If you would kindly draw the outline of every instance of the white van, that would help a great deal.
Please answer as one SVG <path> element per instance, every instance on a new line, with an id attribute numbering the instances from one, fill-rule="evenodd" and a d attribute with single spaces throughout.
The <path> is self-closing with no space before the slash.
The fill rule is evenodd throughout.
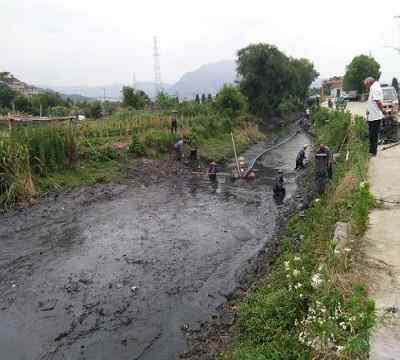
<path id="1" fill-rule="evenodd" d="M 399 110 L 399 100 L 398 95 L 394 87 L 390 86 L 384 86 L 382 87 L 383 95 L 383 104 L 386 114 L 390 115 L 394 115 L 398 114 Z"/>

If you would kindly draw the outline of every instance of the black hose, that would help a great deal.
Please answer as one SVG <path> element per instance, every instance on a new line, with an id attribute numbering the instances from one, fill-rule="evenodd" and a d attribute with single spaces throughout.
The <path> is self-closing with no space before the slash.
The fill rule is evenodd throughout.
<path id="1" fill-rule="evenodd" d="M 296 132 L 287 138 L 283 141 L 279 143 L 268 148 L 261 153 L 257 156 L 249 163 L 249 167 L 246 172 L 244 176 L 245 177 L 252 171 L 257 161 L 258 160 L 268 152 L 269 152 L 285 144 L 291 140 L 299 134 L 302 131 L 298 130 Z"/>

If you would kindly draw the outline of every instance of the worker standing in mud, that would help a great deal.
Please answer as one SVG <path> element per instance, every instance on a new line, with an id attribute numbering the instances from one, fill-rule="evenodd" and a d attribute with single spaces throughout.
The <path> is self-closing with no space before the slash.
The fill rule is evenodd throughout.
<path id="1" fill-rule="evenodd" d="M 177 133 L 177 121 L 176 112 L 174 112 L 172 113 L 171 122 L 171 133 L 174 134 L 172 133 Z"/>
<path id="2" fill-rule="evenodd" d="M 325 190 L 326 185 L 329 179 L 332 178 L 332 168 L 331 153 L 328 147 L 321 143 L 318 147 L 318 149 L 315 155 L 315 160 L 316 164 L 315 168 L 316 174 L 316 179 L 317 193 L 322 194 Z"/>
<path id="3" fill-rule="evenodd" d="M 305 112 L 306 116 L 306 120 L 309 121 L 311 117 L 311 113 L 310 108 L 307 107 Z"/>
<path id="4" fill-rule="evenodd" d="M 179 140 L 175 143 L 174 147 L 176 155 L 176 159 L 177 161 L 181 161 L 183 156 L 183 152 L 184 140 L 183 138 L 179 138 Z"/>
<path id="5" fill-rule="evenodd" d="M 285 190 L 284 182 L 283 171 L 279 169 L 277 177 L 275 178 L 275 182 L 273 188 L 274 198 L 278 203 L 282 203 L 286 193 L 286 188 Z"/>
<path id="6" fill-rule="evenodd" d="M 299 170 L 304 169 L 305 165 L 304 163 L 306 160 L 306 151 L 309 145 L 305 144 L 302 149 L 298 152 L 296 159 L 296 165 L 295 170 Z"/>
<path id="7" fill-rule="evenodd" d="M 208 167 L 208 176 L 210 180 L 216 180 L 218 171 L 216 162 L 212 161 L 211 161 Z"/>

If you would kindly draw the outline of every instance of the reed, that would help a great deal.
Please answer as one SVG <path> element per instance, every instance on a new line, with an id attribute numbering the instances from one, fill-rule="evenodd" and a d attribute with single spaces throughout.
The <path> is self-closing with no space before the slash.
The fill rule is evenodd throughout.
<path id="1" fill-rule="evenodd" d="M 17 143 L 10 138 L 0 138 L 0 209 L 7 209 L 13 207 L 17 201 L 29 199 L 36 194 L 32 179 L 29 152 L 26 145 Z"/>

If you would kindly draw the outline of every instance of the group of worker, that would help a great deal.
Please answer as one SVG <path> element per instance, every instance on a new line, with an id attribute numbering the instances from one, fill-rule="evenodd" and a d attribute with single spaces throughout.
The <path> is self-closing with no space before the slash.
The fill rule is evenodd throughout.
<path id="1" fill-rule="evenodd" d="M 327 146 L 322 143 L 320 143 L 317 147 L 315 154 L 315 173 L 316 191 L 321 195 L 325 190 L 326 185 L 332 177 L 333 173 L 332 165 L 333 167 L 333 161 L 330 150 Z M 282 170 L 279 170 L 274 182 L 273 189 L 274 196 L 277 200 L 281 200 L 285 197 L 286 191 L 285 186 L 285 182 Z M 295 170 L 299 171 L 305 168 L 307 164 L 307 160 L 306 151 L 308 148 L 307 144 L 301 148 L 296 157 L 296 163 Z"/>
<path id="2" fill-rule="evenodd" d="M 319 193 L 323 192 L 328 181 L 332 176 L 332 160 L 331 153 L 328 147 L 322 143 L 319 144 L 315 153 L 315 167 L 317 191 Z M 274 182 L 273 188 L 274 196 L 278 199 L 283 199 L 286 193 L 284 176 L 282 171 L 279 170 Z M 307 159 L 306 152 L 308 148 L 308 144 L 305 144 L 298 153 L 295 160 L 295 170 L 299 171 L 305 168 L 307 163 Z M 184 149 L 184 144 L 189 143 L 182 137 L 180 137 L 174 146 L 177 161 L 182 160 Z M 216 161 L 211 161 L 206 172 L 210 180 L 216 180 L 218 171 L 218 167 Z M 171 133 L 177 133 L 177 121 L 176 116 L 174 113 L 171 119 Z M 189 157 L 190 162 L 191 161 L 197 160 L 197 146 L 192 146 Z M 306 119 L 310 121 L 310 112 L 306 110 Z"/>

